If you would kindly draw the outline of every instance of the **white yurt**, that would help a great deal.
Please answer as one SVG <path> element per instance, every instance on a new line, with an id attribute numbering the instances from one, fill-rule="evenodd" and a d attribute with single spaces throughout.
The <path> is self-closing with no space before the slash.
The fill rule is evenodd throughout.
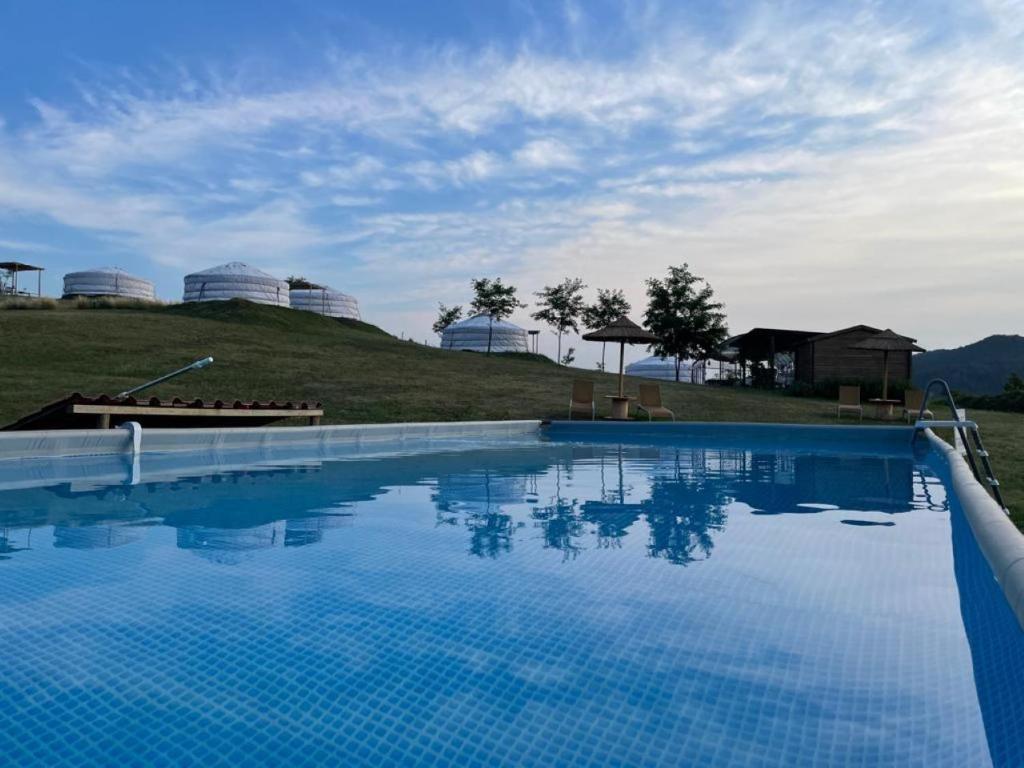
<path id="1" fill-rule="evenodd" d="M 291 308 L 295 309 L 312 312 L 330 317 L 361 320 L 358 303 L 354 297 L 326 286 L 321 287 L 293 288 L 289 292 Z"/>
<path id="2" fill-rule="evenodd" d="M 215 301 L 235 299 L 243 299 L 257 303 L 274 305 L 286 307 L 290 306 L 289 297 L 289 287 L 287 283 L 260 270 L 240 262 L 232 262 L 227 264 L 187 275 L 184 279 L 184 302 Z"/>
<path id="3" fill-rule="evenodd" d="M 480 314 L 453 324 L 443 331 L 441 344 L 442 348 L 447 349 L 487 352 L 490 341 L 489 351 L 496 353 L 528 352 L 527 335 L 525 330 L 509 322 L 501 320 L 493 320 L 488 314 Z"/>
<path id="4" fill-rule="evenodd" d="M 108 267 L 68 273 L 63 276 L 63 298 L 78 296 L 105 296 L 151 300 L 155 300 L 155 290 L 152 282 L 130 274 L 121 269 Z"/>
<path id="5" fill-rule="evenodd" d="M 643 378 L 670 381 L 676 381 L 676 358 L 672 357 L 662 358 L 656 355 L 630 364 L 625 367 L 625 375 Z M 681 363 L 679 371 L 679 382 L 691 382 L 691 362 L 684 359 Z"/>

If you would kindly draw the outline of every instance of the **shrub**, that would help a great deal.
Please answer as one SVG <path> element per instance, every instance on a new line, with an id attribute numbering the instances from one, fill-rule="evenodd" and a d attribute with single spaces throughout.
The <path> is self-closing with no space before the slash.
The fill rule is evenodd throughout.
<path id="1" fill-rule="evenodd" d="M 49 310 L 56 309 L 58 305 L 57 301 L 51 298 L 45 297 L 12 297 L 0 299 L 0 310 Z"/>
<path id="2" fill-rule="evenodd" d="M 1024 413 L 1024 390 L 1015 390 L 996 395 L 978 395 L 978 396 L 958 394 L 956 398 L 958 406 L 969 409 L 974 408 L 985 410 L 991 410 Z"/>
<path id="3" fill-rule="evenodd" d="M 867 380 L 852 378 L 822 380 L 812 385 L 805 382 L 796 382 L 787 390 L 790 394 L 800 397 L 812 397 L 828 399 L 834 399 L 838 397 L 839 387 L 849 385 L 861 387 L 861 400 L 882 397 L 882 380 Z M 902 399 L 904 392 L 913 386 L 906 380 L 890 380 L 887 394 L 890 399 Z"/>
<path id="4" fill-rule="evenodd" d="M 76 296 L 63 300 L 74 308 L 86 310 L 93 309 L 150 309 L 164 306 L 164 301 L 106 296 L 91 297 L 87 296 Z"/>

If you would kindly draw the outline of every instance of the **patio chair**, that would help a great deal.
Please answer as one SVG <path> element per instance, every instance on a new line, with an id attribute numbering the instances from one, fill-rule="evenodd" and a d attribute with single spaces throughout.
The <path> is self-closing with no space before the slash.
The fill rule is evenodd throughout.
<path id="1" fill-rule="evenodd" d="M 661 417 L 670 418 L 675 421 L 674 412 L 663 406 L 661 395 L 660 385 L 655 383 L 639 383 L 639 397 L 637 409 L 647 414 L 650 422 L 655 417 Z"/>
<path id="2" fill-rule="evenodd" d="M 844 411 L 856 412 L 860 419 L 863 420 L 863 407 L 860 400 L 860 386 L 839 386 L 839 400 L 837 406 L 837 419 L 840 419 Z"/>
<path id="3" fill-rule="evenodd" d="M 924 391 L 917 389 L 907 389 L 904 393 L 904 407 L 903 411 L 905 420 L 909 423 L 916 421 L 919 414 L 928 419 L 934 419 L 934 413 L 926 408 L 921 414 L 921 408 L 924 403 Z"/>
<path id="4" fill-rule="evenodd" d="M 591 420 L 596 419 L 596 408 L 594 396 L 594 382 L 587 380 L 580 380 L 578 379 L 573 381 L 570 400 L 569 415 L 569 421 L 577 413 L 590 416 Z"/>

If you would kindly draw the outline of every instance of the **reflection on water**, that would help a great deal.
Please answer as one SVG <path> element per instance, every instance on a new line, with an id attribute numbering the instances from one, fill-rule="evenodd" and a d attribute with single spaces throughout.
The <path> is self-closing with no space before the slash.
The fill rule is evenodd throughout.
<path id="1" fill-rule="evenodd" d="M 858 526 L 891 526 L 892 520 L 863 519 L 863 513 L 890 516 L 916 509 L 944 509 L 945 499 L 932 500 L 935 479 L 909 456 L 845 456 L 663 446 L 654 447 L 549 443 L 511 449 L 395 456 L 384 458 L 276 463 L 218 470 L 217 461 L 181 458 L 135 469 L 129 482 L 80 478 L 53 486 L 17 487 L 0 493 L 0 558 L 9 558 L 27 548 L 32 528 L 52 527 L 48 542 L 57 547 L 85 550 L 128 546 L 143 539 L 154 523 L 177 529 L 177 546 L 220 564 L 239 563 L 265 549 L 316 545 L 330 529 L 352 524 L 359 507 L 403 487 L 429 489 L 437 524 L 462 531 L 471 556 L 496 559 L 521 546 L 540 545 L 571 561 L 587 551 L 622 547 L 628 536 L 643 540 L 645 555 L 683 566 L 710 557 L 732 510 L 759 515 L 842 513 L 836 522 Z"/>
<path id="2" fill-rule="evenodd" d="M 1022 637 L 968 530 L 929 460 L 901 454 L 850 455 L 759 449 L 540 443 L 371 458 L 145 456 L 139 467 L 95 460 L 0 477 L 0 579 L 6 579 L 0 633 L 14 650 L 0 693 L 14 747 L 42 732 L 41 755 L 69 729 L 82 745 L 108 746 L 93 730 L 111 729 L 110 748 L 139 749 L 133 734 L 168 734 L 194 758 L 211 744 L 230 757 L 265 737 L 267 762 L 297 763 L 308 740 L 330 758 L 363 754 L 360 735 L 384 728 L 375 751 L 359 763 L 411 764 L 417 752 L 402 742 L 411 732 L 435 758 L 454 749 L 445 729 L 461 729 L 459 755 L 485 765 L 495 753 L 529 764 L 675 764 L 683 754 L 694 764 L 757 764 L 763 751 L 788 764 L 1012 765 L 1021 750 Z M 94 706 L 117 711 L 119 719 L 66 723 L 63 714 Z M 44 710 L 31 696 L 47 680 Z"/>

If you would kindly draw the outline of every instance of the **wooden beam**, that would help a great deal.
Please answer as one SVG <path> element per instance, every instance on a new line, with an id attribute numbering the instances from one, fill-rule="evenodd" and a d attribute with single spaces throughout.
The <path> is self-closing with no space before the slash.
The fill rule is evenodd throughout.
<path id="1" fill-rule="evenodd" d="M 133 416 L 162 416 L 215 417 L 241 418 L 254 417 L 291 418 L 295 417 L 319 419 L 324 413 L 322 409 L 272 409 L 198 408 L 175 406 L 162 407 L 154 406 L 136 406 L 81 404 L 72 404 L 69 411 L 74 414 L 108 415 L 112 415 Z"/>

